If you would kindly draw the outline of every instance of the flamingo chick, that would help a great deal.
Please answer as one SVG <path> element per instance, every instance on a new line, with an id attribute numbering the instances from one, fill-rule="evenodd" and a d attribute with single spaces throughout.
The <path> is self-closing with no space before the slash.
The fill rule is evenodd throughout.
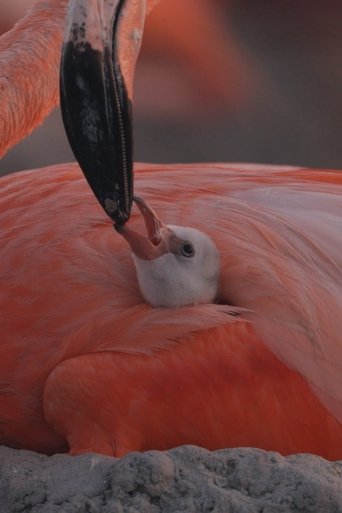
<path id="1" fill-rule="evenodd" d="M 0 188 L 0 443 L 47 453 L 70 450 L 71 453 L 98 452 L 118 456 L 134 450 L 165 449 L 189 442 L 210 449 L 248 445 L 283 453 L 310 452 L 332 459 L 342 458 L 342 348 L 341 348 L 341 173 L 327 170 L 308 170 L 258 165 L 228 164 L 168 165 L 169 166 L 135 165 L 135 188 L 172 224 L 166 229 L 139 199 L 148 234 L 143 243 L 130 230 L 138 230 L 141 216 L 131 215 L 131 154 L 130 98 L 134 60 L 114 55 L 122 65 L 107 73 L 113 48 L 129 49 L 131 39 L 123 6 L 139 7 L 139 1 L 85 2 L 89 12 L 102 15 L 84 17 L 87 9 L 71 10 L 77 17 L 80 12 L 80 36 L 84 35 L 84 21 L 91 49 L 101 43 L 100 50 L 92 54 L 99 75 L 90 71 L 88 78 L 95 78 L 90 92 L 102 100 L 93 111 L 93 122 L 103 118 L 107 122 L 89 131 L 89 108 L 78 132 L 70 98 L 78 99 L 75 86 L 84 84 L 82 80 L 73 81 L 75 65 L 84 62 L 73 38 L 75 31 L 68 31 L 64 55 L 63 103 L 69 138 L 99 203 L 115 223 L 123 237 L 115 236 L 76 164 L 66 164 L 3 177 Z M 184 257 L 185 266 L 195 263 L 200 254 L 197 232 L 175 227 L 185 221 L 211 236 L 220 254 L 219 303 L 201 303 L 196 294 L 189 302 L 199 302 L 178 308 L 154 308 L 144 302 L 124 236 L 132 246 L 142 291 L 151 290 L 151 279 L 142 279 L 148 265 L 155 267 L 162 258 L 171 259 L 175 267 L 176 251 L 195 255 Z M 2 105 L 7 148 L 23 133 L 16 122 L 28 128 L 42 115 L 42 105 L 29 117 L 31 102 L 27 98 L 40 98 L 46 84 L 55 82 L 55 64 L 46 73 L 30 73 L 30 88 L 14 89 L 20 43 L 16 37 L 21 30 L 19 25 L 0 48 L 1 59 L 6 61 Z M 52 30 L 46 29 L 42 40 L 33 19 L 52 19 L 59 35 L 65 0 L 42 0 L 25 23 L 24 62 L 45 52 L 31 50 L 40 48 Z M 89 26 L 91 20 L 103 20 L 103 12 L 114 31 L 118 45 L 113 45 L 110 31 L 102 42 L 96 37 L 99 25 Z M 62 10 L 57 18 L 45 7 L 57 4 Z M 119 101 L 113 105 L 107 92 L 115 88 Z M 184 293 L 178 289 L 172 306 L 184 301 Z M 100 130 L 102 126 L 111 126 L 109 135 Z M 45 70 L 45 61 L 40 62 L 39 70 Z M 208 265 L 210 277 L 215 265 Z M 100 3 L 107 8 L 97 11 Z"/>
<path id="2" fill-rule="evenodd" d="M 68 450 L 72 453 L 95 452 L 121 456 L 132 450 L 165 449 L 188 443 L 210 448 L 252 446 L 283 453 L 312 452 L 334 460 L 342 457 L 341 334 L 341 260 L 340 223 L 337 214 L 341 209 L 341 175 L 337 172 L 305 170 L 278 167 L 218 164 L 166 166 L 136 165 L 136 188 L 171 225 L 179 226 L 186 220 L 211 237 L 220 252 L 219 303 L 189 305 L 178 308 L 155 308 L 146 303 L 138 288 L 136 272 L 124 238 L 114 233 L 95 200 L 77 165 L 68 164 L 1 178 L 0 203 L 1 236 L 0 295 L 0 443 L 48 453 Z M 133 210 L 131 218 L 121 230 L 141 233 L 142 217 Z M 318 221 L 312 224 L 313 212 L 318 213 Z"/>
<path id="3" fill-rule="evenodd" d="M 218 250 L 211 238 L 197 229 L 163 224 L 152 209 L 141 197 L 134 197 L 135 201 L 144 217 L 148 238 L 142 236 L 125 225 L 115 225 L 116 229 L 128 242 L 132 250 L 140 290 L 145 300 L 153 306 L 170 308 L 203 303 L 210 303 L 214 301 L 218 292 L 220 262 Z"/>

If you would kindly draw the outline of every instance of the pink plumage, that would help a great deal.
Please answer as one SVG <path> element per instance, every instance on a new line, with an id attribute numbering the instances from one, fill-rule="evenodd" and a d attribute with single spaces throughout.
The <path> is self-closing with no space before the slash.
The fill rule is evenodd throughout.
<path id="1" fill-rule="evenodd" d="M 199 443 L 210 448 L 250 444 L 283 452 L 312 451 L 334 459 L 342 456 L 341 393 L 339 378 L 341 364 L 340 319 L 341 284 L 340 243 L 341 175 L 336 171 L 318 171 L 270 166 L 209 164 L 165 166 L 137 165 L 136 190 L 152 204 L 165 223 L 192 225 L 210 235 L 219 249 L 222 262 L 219 304 L 193 306 L 177 309 L 155 309 L 144 303 L 137 285 L 134 267 L 125 241 L 111 229 L 76 165 L 57 166 L 2 178 L 0 209 L 2 230 L 1 296 L 1 442 L 48 452 L 65 449 L 67 440 L 73 453 L 91 450 L 120 455 L 128 451 L 170 447 L 182 443 Z M 138 231 L 143 231 L 141 216 L 134 212 L 129 225 Z"/>

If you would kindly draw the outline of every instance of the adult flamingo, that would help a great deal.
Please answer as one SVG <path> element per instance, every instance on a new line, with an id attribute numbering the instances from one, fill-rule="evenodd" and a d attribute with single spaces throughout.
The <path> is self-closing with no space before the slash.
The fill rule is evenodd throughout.
<path id="1" fill-rule="evenodd" d="M 1 111 L 0 116 L 0 157 L 42 122 L 59 101 L 58 77 L 60 54 L 67 4 L 67 0 L 36 1 L 29 13 L 10 31 L 0 38 L 0 53 L 1 57 L 0 84 Z M 229 110 L 241 97 L 241 90 L 246 90 L 245 81 L 247 65 L 232 35 L 229 34 L 229 44 L 222 33 L 213 30 L 218 13 L 204 0 L 199 2 L 194 12 L 195 0 L 191 0 L 184 8 L 183 22 L 195 27 L 180 39 L 179 30 L 175 30 L 173 21 L 176 15 L 175 2 L 163 2 L 150 21 L 150 34 L 147 44 L 147 53 L 160 46 L 162 37 L 164 49 L 180 60 L 182 48 L 185 62 L 189 72 L 200 83 L 199 90 L 206 91 L 216 102 L 220 100 Z M 239 88 L 235 87 L 223 88 L 228 74 L 234 70 L 235 81 L 239 82 Z M 206 39 L 210 40 L 210 46 L 205 54 L 203 46 L 203 34 Z M 162 34 L 158 27 L 164 19 L 167 23 Z M 33 1 L 26 1 L 19 11 L 29 7 Z M 224 67 L 224 57 L 229 47 L 229 59 Z M 220 69 L 224 69 L 224 74 L 219 76 Z M 149 0 L 150 7 L 156 2 Z"/>
<path id="2" fill-rule="evenodd" d="M 172 256 L 166 239 L 171 231 L 179 237 L 179 228 L 167 228 L 143 201 L 137 200 L 143 216 L 134 213 L 128 223 L 116 229 L 124 236 L 115 235 L 74 163 L 5 177 L 1 181 L 0 205 L 2 234 L 1 284 L 0 441 L 16 447 L 24 447 L 49 453 L 69 449 L 73 453 L 96 451 L 120 456 L 131 450 L 163 449 L 184 443 L 195 443 L 212 449 L 226 446 L 249 445 L 286 452 L 309 451 L 330 458 L 342 458 L 341 346 L 340 342 L 341 270 L 340 212 L 341 208 L 341 178 L 339 172 L 252 165 L 217 165 L 160 166 L 140 165 L 136 166 L 136 189 L 155 206 L 159 215 L 173 225 L 183 225 L 185 220 L 211 237 L 219 251 L 221 265 L 217 303 L 188 305 L 177 308 L 154 308 L 145 303 L 146 292 L 143 278 L 141 294 L 125 238 L 131 244 L 139 274 L 146 260 L 158 264 L 159 257 Z M 185 263 L 199 252 L 190 239 L 191 249 L 183 247 Z M 146 223 L 148 238 L 142 237 L 142 216 Z M 124 19 L 120 17 L 115 25 L 118 31 Z M 123 78 L 131 77 L 129 65 Z"/>

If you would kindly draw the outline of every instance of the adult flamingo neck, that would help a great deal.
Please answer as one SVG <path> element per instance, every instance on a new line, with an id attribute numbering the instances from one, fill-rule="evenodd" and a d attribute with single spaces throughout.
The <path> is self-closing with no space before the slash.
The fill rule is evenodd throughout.
<path id="1" fill-rule="evenodd" d="M 67 0 L 42 0 L 37 2 L 29 12 L 15 27 L 0 38 L 0 157 L 38 126 L 59 102 L 59 64 L 66 12 Z"/>
<path id="2" fill-rule="evenodd" d="M 39 0 L 30 10 L 26 16 L 15 25 L 13 29 L 1 36 L 0 43 L 0 158 L 17 143 L 31 133 L 59 103 L 59 68 L 61 51 L 68 0 Z M 145 7 L 148 12 L 159 0 L 141 0 L 143 16 Z M 132 91 L 132 73 L 123 70 L 128 76 L 127 84 L 130 98 Z M 125 69 L 127 55 L 122 54 L 121 59 Z M 132 65 L 132 57 L 128 58 Z"/>

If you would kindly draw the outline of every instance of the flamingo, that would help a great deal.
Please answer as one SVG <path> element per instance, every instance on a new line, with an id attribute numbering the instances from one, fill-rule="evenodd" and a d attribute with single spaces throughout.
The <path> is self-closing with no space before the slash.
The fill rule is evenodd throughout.
<path id="1" fill-rule="evenodd" d="M 87 146 L 76 147 L 90 132 L 75 133 L 67 94 L 62 102 L 69 139 L 99 203 L 96 202 L 77 164 L 58 165 L 2 178 L 0 192 L 1 248 L 0 443 L 50 453 L 69 451 L 72 455 L 92 451 L 120 457 L 132 450 L 165 449 L 190 442 L 210 449 L 248 445 L 284 453 L 311 452 L 331 459 L 342 458 L 341 327 L 341 174 L 337 171 L 248 164 L 135 165 L 135 189 L 139 193 L 131 214 L 131 184 L 119 190 L 123 207 L 115 210 L 100 193 L 108 171 L 96 146 L 102 167 L 99 177 L 87 164 Z M 122 68 L 121 104 L 115 107 L 127 113 L 132 86 L 134 62 L 137 52 L 134 46 L 128 65 Z M 114 144 L 119 168 L 128 179 L 131 162 L 121 158 L 131 145 Z M 117 11 L 115 37 L 133 20 Z M 87 27 L 85 38 L 94 49 L 94 39 Z M 116 234 L 100 206 L 115 222 Z M 71 86 L 64 72 L 65 95 Z M 126 142 L 131 140 L 129 127 L 124 130 Z M 143 10 L 133 24 L 143 22 Z"/>
<path id="2" fill-rule="evenodd" d="M 251 101 L 251 82 L 255 85 L 262 79 L 260 72 L 241 46 L 230 24 L 229 16 L 235 3 L 227 0 L 223 2 L 211 2 L 207 0 L 189 0 L 185 3 L 180 0 L 159 2 L 159 4 L 146 19 L 146 27 L 142 49 L 142 64 L 138 70 L 135 97 L 135 110 L 145 111 L 146 115 L 163 116 L 185 118 L 184 112 L 189 117 L 197 117 L 202 109 L 208 118 L 214 112 L 234 111 Z M 166 93 L 157 88 L 153 89 L 153 85 L 146 75 L 151 72 L 155 74 L 157 79 L 162 79 Z M 178 81 L 174 79 L 169 68 L 159 71 L 168 57 L 177 72 L 176 64 L 181 73 L 177 73 Z M 191 111 L 190 103 L 195 93 L 198 97 L 198 108 Z M 157 63 L 152 62 L 148 63 L 148 55 L 153 55 Z M 173 90 L 172 86 L 177 89 L 178 99 Z M 145 91 L 144 95 L 140 93 L 140 89 Z M 191 87 L 196 82 L 196 88 Z M 142 87 L 145 80 L 146 86 Z"/>

